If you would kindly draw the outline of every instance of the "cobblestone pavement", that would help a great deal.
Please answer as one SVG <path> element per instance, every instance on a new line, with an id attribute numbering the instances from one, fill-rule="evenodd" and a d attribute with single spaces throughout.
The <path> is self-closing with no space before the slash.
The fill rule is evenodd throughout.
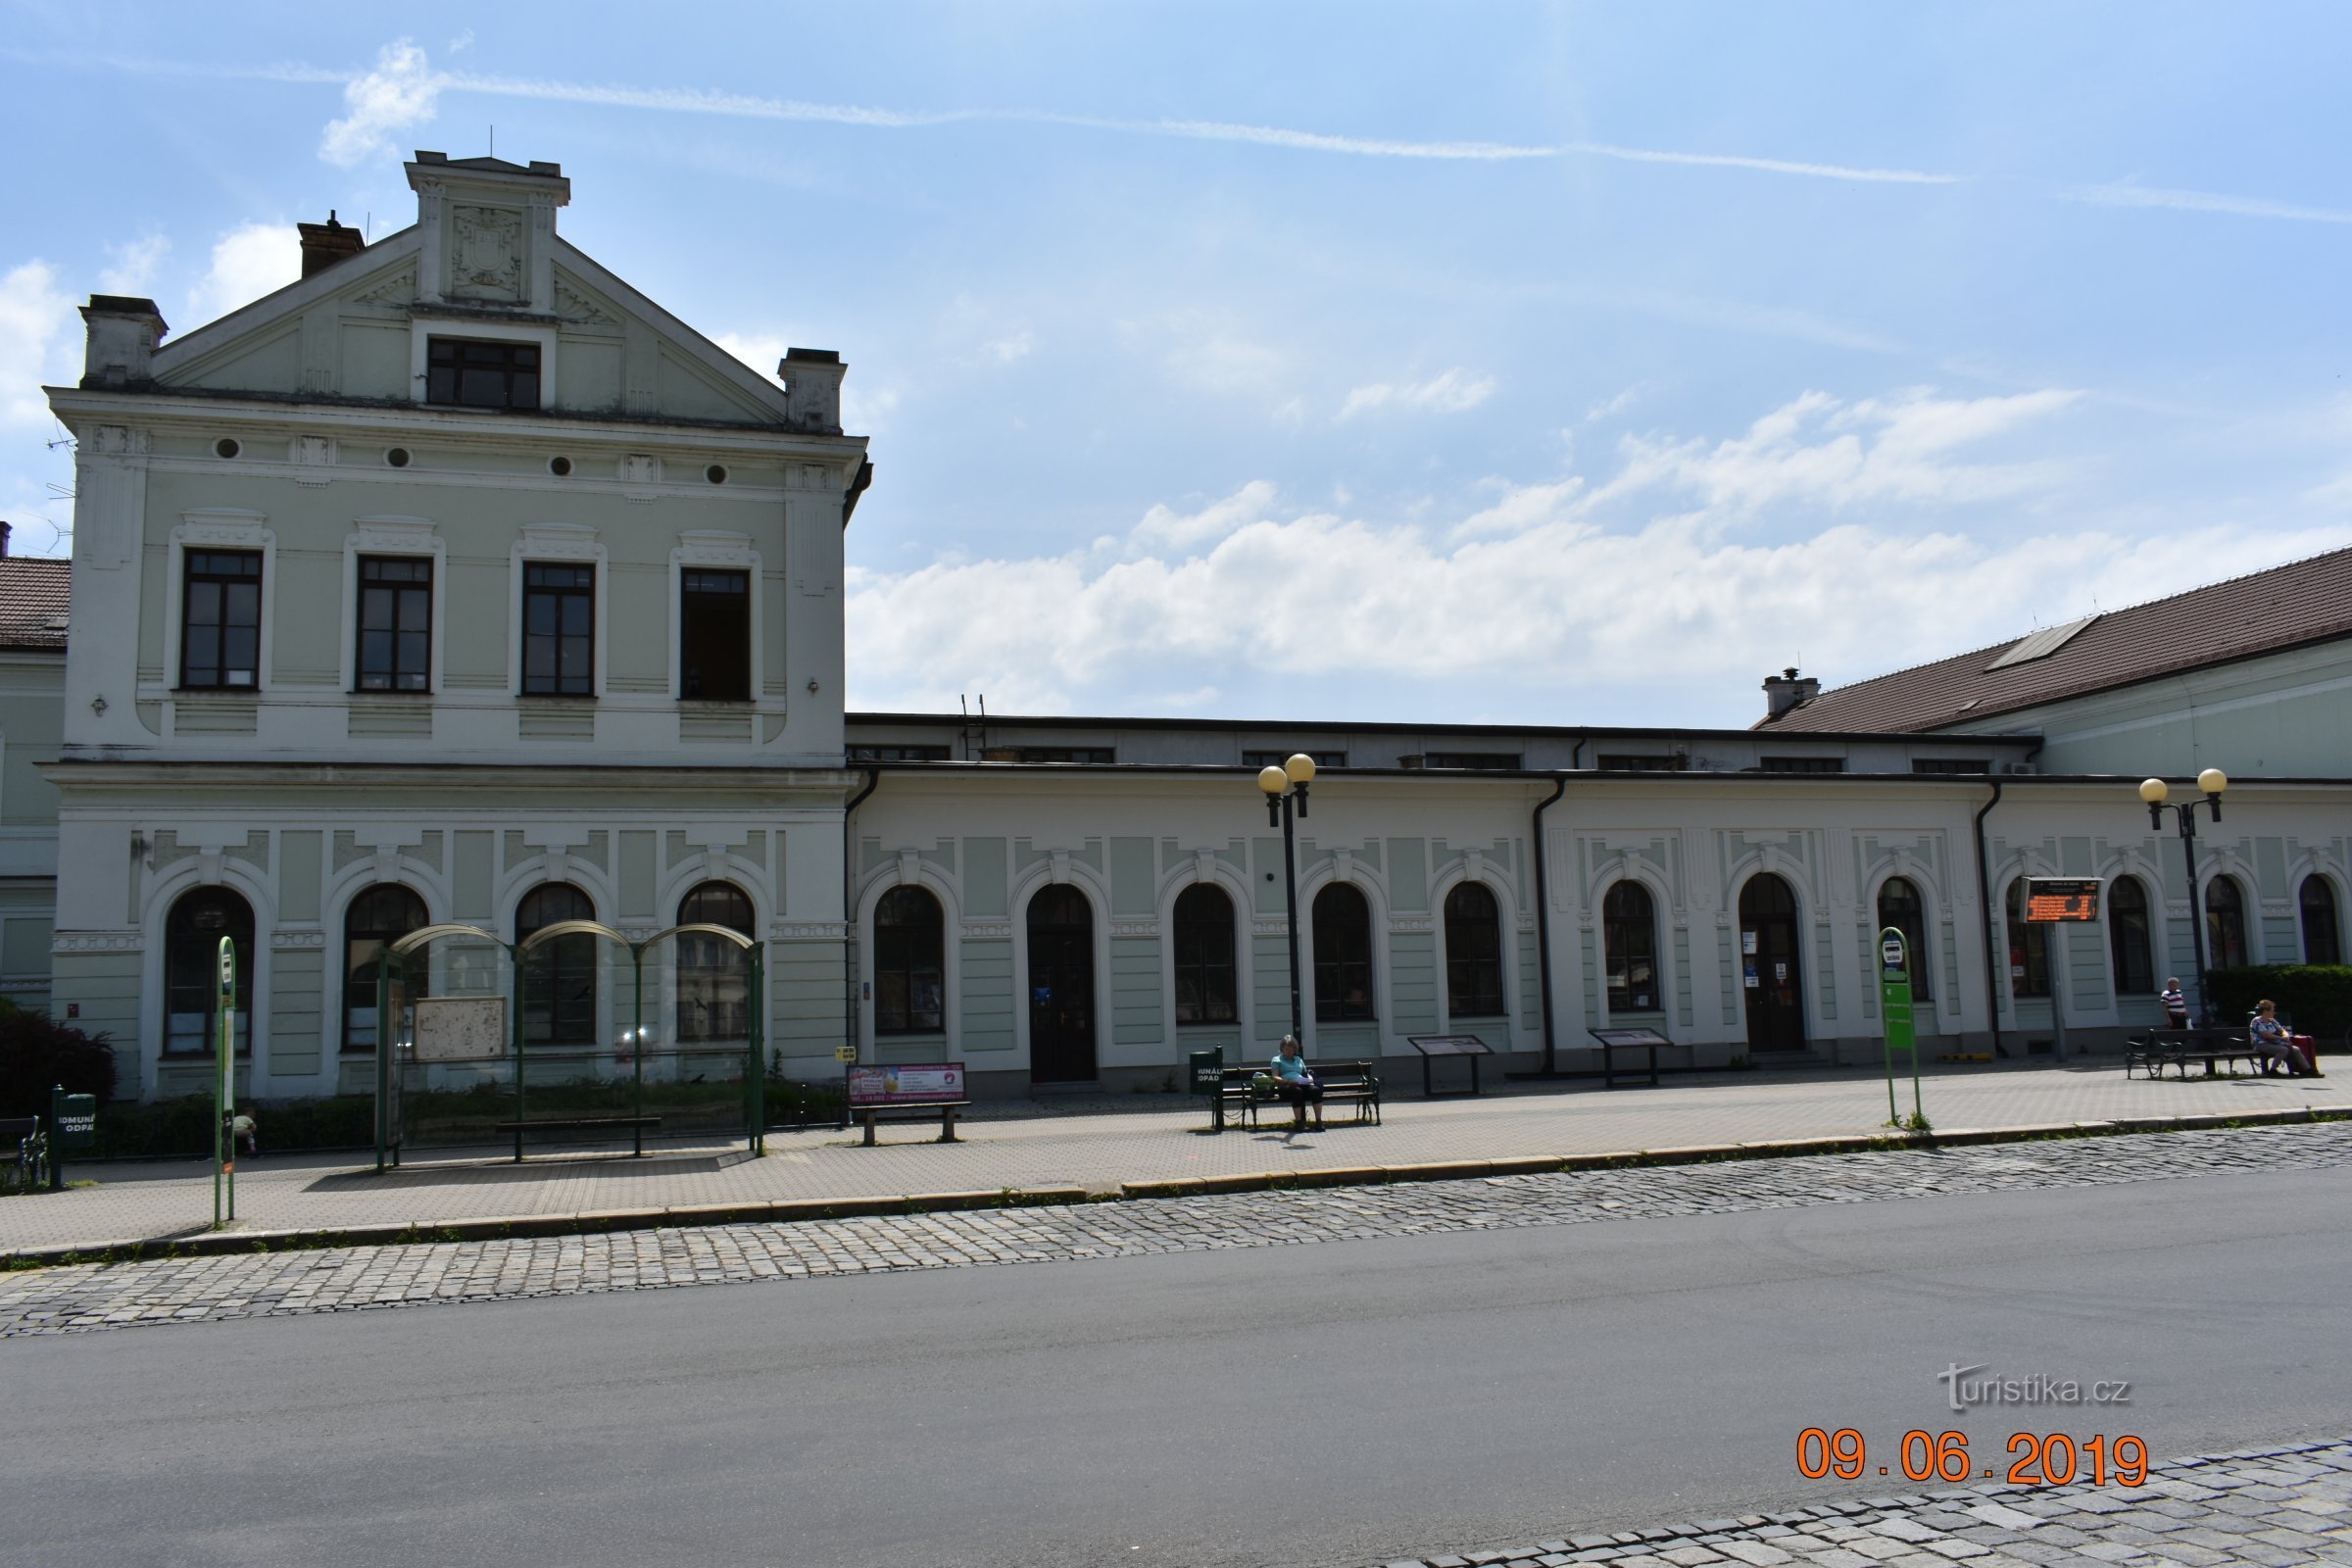
<path id="1" fill-rule="evenodd" d="M 2336 1443 L 2180 1459 L 2153 1468 L 2143 1486 L 1983 1487 L 1922 1494 L 1828 1502 L 1772 1514 L 1667 1524 L 1607 1534 L 1582 1534 L 1517 1548 L 1394 1560 L 1377 1568 L 1457 1568 L 1638 1561 L 1686 1568 L 1708 1564 L 1842 1568 L 1943 1568 L 1956 1561 L 1978 1568 L 2022 1568 L 2044 1564 L 2189 1565 L 2352 1565 L 2352 1443 Z"/>
<path id="2" fill-rule="evenodd" d="M 0 1337 L 90 1331 L 163 1322 L 257 1317 L 609 1291 L 1317 1243 L 1519 1226 L 1549 1225 L 2180 1178 L 2242 1171 L 2352 1166 L 2352 1122 L 1921 1150 L 1403 1184 L 784 1223 L 759 1223 L 507 1240 L 329 1249 L 53 1267 L 0 1275 Z"/>
<path id="3" fill-rule="evenodd" d="M 326 1230 L 803 1199 L 831 1200 L 1069 1185 L 1108 1190 L 1124 1182 L 1353 1166 L 1579 1154 L 1873 1133 L 1886 1118 L 1885 1078 L 1847 1071 L 1795 1079 L 1749 1073 L 1619 1093 L 1555 1088 L 1426 1102 L 1396 1085 L 1383 1127 L 1334 1121 L 1327 1132 L 1293 1139 L 1273 1129 L 1202 1137 L 1206 1111 L 1187 1099 L 1125 1097 L 1149 1109 L 988 1117 L 970 1124 L 960 1144 L 930 1143 L 920 1124 L 888 1124 L 883 1148 L 859 1149 L 856 1137 L 829 1130 L 771 1135 L 765 1160 L 719 1149 L 666 1150 L 648 1159 L 536 1157 L 520 1166 L 498 1160 L 420 1159 L 381 1176 L 348 1155 L 249 1159 L 237 1180 L 237 1212 L 247 1228 Z M 2352 1106 L 2352 1071 L 2318 1080 L 2249 1077 L 2127 1082 L 2115 1057 L 2041 1067 L 1978 1068 L 1928 1076 L 1925 1102 L 1939 1129 L 1985 1129 L 2165 1116 Z M 0 1249 L 50 1246 L 100 1248 L 123 1240 L 185 1235 L 211 1219 L 210 1168 L 193 1163 L 70 1166 L 69 1175 L 98 1186 L 0 1201 Z"/>

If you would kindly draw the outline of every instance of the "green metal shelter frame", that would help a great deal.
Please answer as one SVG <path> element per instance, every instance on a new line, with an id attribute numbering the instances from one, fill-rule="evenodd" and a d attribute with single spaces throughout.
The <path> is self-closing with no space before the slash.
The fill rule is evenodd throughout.
<path id="1" fill-rule="evenodd" d="M 510 991 L 508 1028 L 514 1079 L 515 1159 L 522 1157 L 525 1094 L 522 965 L 527 956 L 565 936 L 590 935 L 629 954 L 632 978 L 632 1114 L 642 1119 L 644 1088 L 644 959 L 651 950 L 685 935 L 707 935 L 733 945 L 748 956 L 748 1006 L 745 1071 L 745 1115 L 751 1154 L 764 1154 L 764 946 L 728 927 L 701 921 L 672 926 L 634 942 L 618 931 L 593 919 L 551 923 L 517 944 L 508 942 L 486 927 L 462 923 L 434 923 L 408 934 L 385 948 L 377 979 L 376 1170 L 399 1165 L 403 1134 L 399 1077 L 393 1059 L 400 1046 L 391 1022 L 395 985 L 405 986 L 412 956 L 424 956 L 439 941 L 463 939 L 486 943 L 507 955 Z M 643 1155 L 643 1125 L 634 1130 L 632 1155 Z"/>

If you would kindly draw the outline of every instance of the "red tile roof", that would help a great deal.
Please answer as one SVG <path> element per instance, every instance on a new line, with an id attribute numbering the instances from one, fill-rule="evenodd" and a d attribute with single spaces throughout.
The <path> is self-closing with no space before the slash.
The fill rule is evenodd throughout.
<path id="1" fill-rule="evenodd" d="M 1954 726 L 2058 700 L 2352 634 L 2352 547 L 2100 615 L 2045 657 L 1993 669 L 1988 666 L 2017 645 L 2014 640 L 1825 692 L 1752 727 L 1772 731 L 1927 731 Z"/>
<path id="2" fill-rule="evenodd" d="M 0 557 L 0 650 L 61 650 L 66 649 L 71 563 L 62 559 Z"/>

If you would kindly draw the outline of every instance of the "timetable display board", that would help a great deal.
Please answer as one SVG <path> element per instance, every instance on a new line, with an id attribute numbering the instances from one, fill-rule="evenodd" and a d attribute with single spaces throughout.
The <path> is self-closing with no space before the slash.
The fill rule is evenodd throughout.
<path id="1" fill-rule="evenodd" d="M 2033 923 L 2094 922 L 2100 919 L 2102 883 L 2096 879 L 2028 878 L 2026 892 L 2026 920 Z"/>

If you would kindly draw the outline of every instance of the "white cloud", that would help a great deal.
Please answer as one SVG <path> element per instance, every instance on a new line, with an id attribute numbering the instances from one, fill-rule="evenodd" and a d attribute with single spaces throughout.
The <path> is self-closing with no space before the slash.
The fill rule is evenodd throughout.
<path id="1" fill-rule="evenodd" d="M 346 83 L 344 94 L 349 114 L 325 126 L 319 150 L 320 158 L 344 168 L 352 168 L 378 154 L 397 152 L 391 134 L 433 119 L 438 95 L 448 79 L 433 73 L 423 50 L 405 37 L 383 47 L 373 70 Z"/>
<path id="2" fill-rule="evenodd" d="M 1272 674 L 1367 680 L 1499 680 L 1571 694 L 1605 676 L 1615 692 L 1647 688 L 1689 715 L 1691 686 L 1710 691 L 1790 662 L 1800 641 L 1806 667 L 1846 680 L 2020 634 L 2034 623 L 2143 599 L 2189 559 L 2215 578 L 2341 544 L 2336 531 L 2226 524 L 2170 534 L 2082 532 L 1987 543 L 1956 533 L 1843 524 L 1776 544 L 1725 543 L 1682 517 L 1611 533 L 1585 518 L 1573 485 L 1544 485 L 1505 495 L 1518 530 L 1496 538 L 1459 525 L 1446 534 L 1321 513 L 1245 522 L 1197 555 L 1077 553 L 1030 560 L 947 560 L 908 572 L 853 571 L 849 612 L 856 706 L 929 707 L 983 689 L 996 710 L 1068 710 L 1137 701 L 1177 668 L 1210 688 Z M 1157 511 L 1127 537 L 1138 548 L 1168 530 Z M 1207 511 L 1251 514 L 1254 484 Z"/>
<path id="3" fill-rule="evenodd" d="M 1497 384 L 1493 376 L 1474 376 L 1457 367 L 1421 382 L 1375 383 L 1354 387 L 1348 395 L 1337 417 L 1345 421 L 1366 411 L 1393 407 L 1431 413 L 1461 413 L 1475 408 L 1491 397 Z"/>
<path id="4" fill-rule="evenodd" d="M 2116 183 L 2060 188 L 2061 199 L 2094 205 L 2157 209 L 2335 224 L 2352 224 L 2352 212 L 2201 191 Z"/>
<path id="5" fill-rule="evenodd" d="M 729 332 L 716 335 L 713 340 L 718 346 L 765 378 L 774 379 L 779 365 L 788 349 L 787 339 L 777 334 Z"/>
<path id="6" fill-rule="evenodd" d="M 193 326 L 205 324 L 298 279 L 300 272 L 300 243 L 293 223 L 282 219 L 249 223 L 229 232 L 215 243 L 208 272 L 190 289 L 187 318 Z"/>
<path id="7" fill-rule="evenodd" d="M 1132 531 L 1128 539 L 1139 549 L 1164 548 L 1186 552 L 1205 542 L 1226 537 L 1245 524 L 1264 518 L 1276 498 L 1276 487 L 1266 480 L 1255 480 L 1231 495 L 1191 514 L 1178 514 L 1162 504 L 1153 506 Z"/>
<path id="8" fill-rule="evenodd" d="M 1289 504 L 1262 478 L 1203 506 L 1153 508 L 1124 532 L 1057 556 L 1004 560 L 952 558 L 906 571 L 854 570 L 848 609 L 857 706 L 928 707 L 984 688 L 995 710 L 1105 710 L 1140 702 L 1174 712 L 1167 674 L 1230 692 L 1277 675 L 1381 682 L 1472 680 L 1573 695 L 1605 681 L 1614 701 L 1640 691 L 1686 723 L 1725 686 L 1793 660 L 1841 680 L 2017 636 L 2030 626 L 2148 598 L 2151 584 L 2176 584 L 2183 559 L 2213 579 L 2341 545 L 2340 529 L 2224 523 L 2183 530 L 2134 526 L 1978 537 L 1951 514 L 1990 498 L 2013 499 L 2069 471 L 2058 464 L 1978 462 L 1980 443 L 2035 434 L 2076 400 L 2065 390 L 1963 401 L 1917 391 L 1856 402 L 1808 393 L 1719 444 L 1652 438 L 1626 443 L 1619 469 L 1595 486 L 1580 475 L 1482 486 L 1479 501 L 1455 509 L 1405 507 L 1382 517 Z M 1814 513 L 1797 531 L 1763 541 L 1742 527 L 1764 504 L 1786 499 Z M 1819 519 L 1821 508 L 1867 501 L 1867 520 Z"/>
<path id="9" fill-rule="evenodd" d="M 1648 383 L 1637 383 L 1625 388 L 1606 401 L 1592 408 L 1585 416 L 1586 422 L 1596 422 L 1610 417 L 1624 411 L 1646 391 Z"/>
<path id="10" fill-rule="evenodd" d="M 984 355 L 1001 365 L 1008 365 L 1026 357 L 1035 350 L 1034 333 L 1023 329 L 983 345 Z"/>
<path id="11" fill-rule="evenodd" d="M 160 233 L 151 232 L 134 241 L 108 247 L 115 264 L 101 273 L 100 291 L 130 296 L 144 296 L 151 286 L 164 259 L 172 249 L 169 239 Z"/>
<path id="12" fill-rule="evenodd" d="M 72 379 L 71 327 L 74 322 L 74 304 L 57 289 L 57 273 L 47 263 L 35 260 L 21 264 L 0 277 L 0 420 L 10 424 L 39 423 L 49 418 L 42 384 Z"/>
<path id="13" fill-rule="evenodd" d="M 1715 444 L 1631 436 L 1622 443 L 1626 466 L 1600 493 L 1604 500 L 1658 486 L 1696 493 L 1708 507 L 1731 514 L 1795 499 L 1838 508 L 1863 502 L 1949 503 L 2006 498 L 2053 485 L 2066 470 L 2052 462 L 1968 463 L 1949 461 L 1951 450 L 2014 431 L 2058 413 L 2080 400 L 2078 391 L 2051 390 L 1969 400 L 1942 399 L 1923 391 L 1848 404 L 1825 393 L 1809 392 L 1755 421 L 1746 434 Z"/>

